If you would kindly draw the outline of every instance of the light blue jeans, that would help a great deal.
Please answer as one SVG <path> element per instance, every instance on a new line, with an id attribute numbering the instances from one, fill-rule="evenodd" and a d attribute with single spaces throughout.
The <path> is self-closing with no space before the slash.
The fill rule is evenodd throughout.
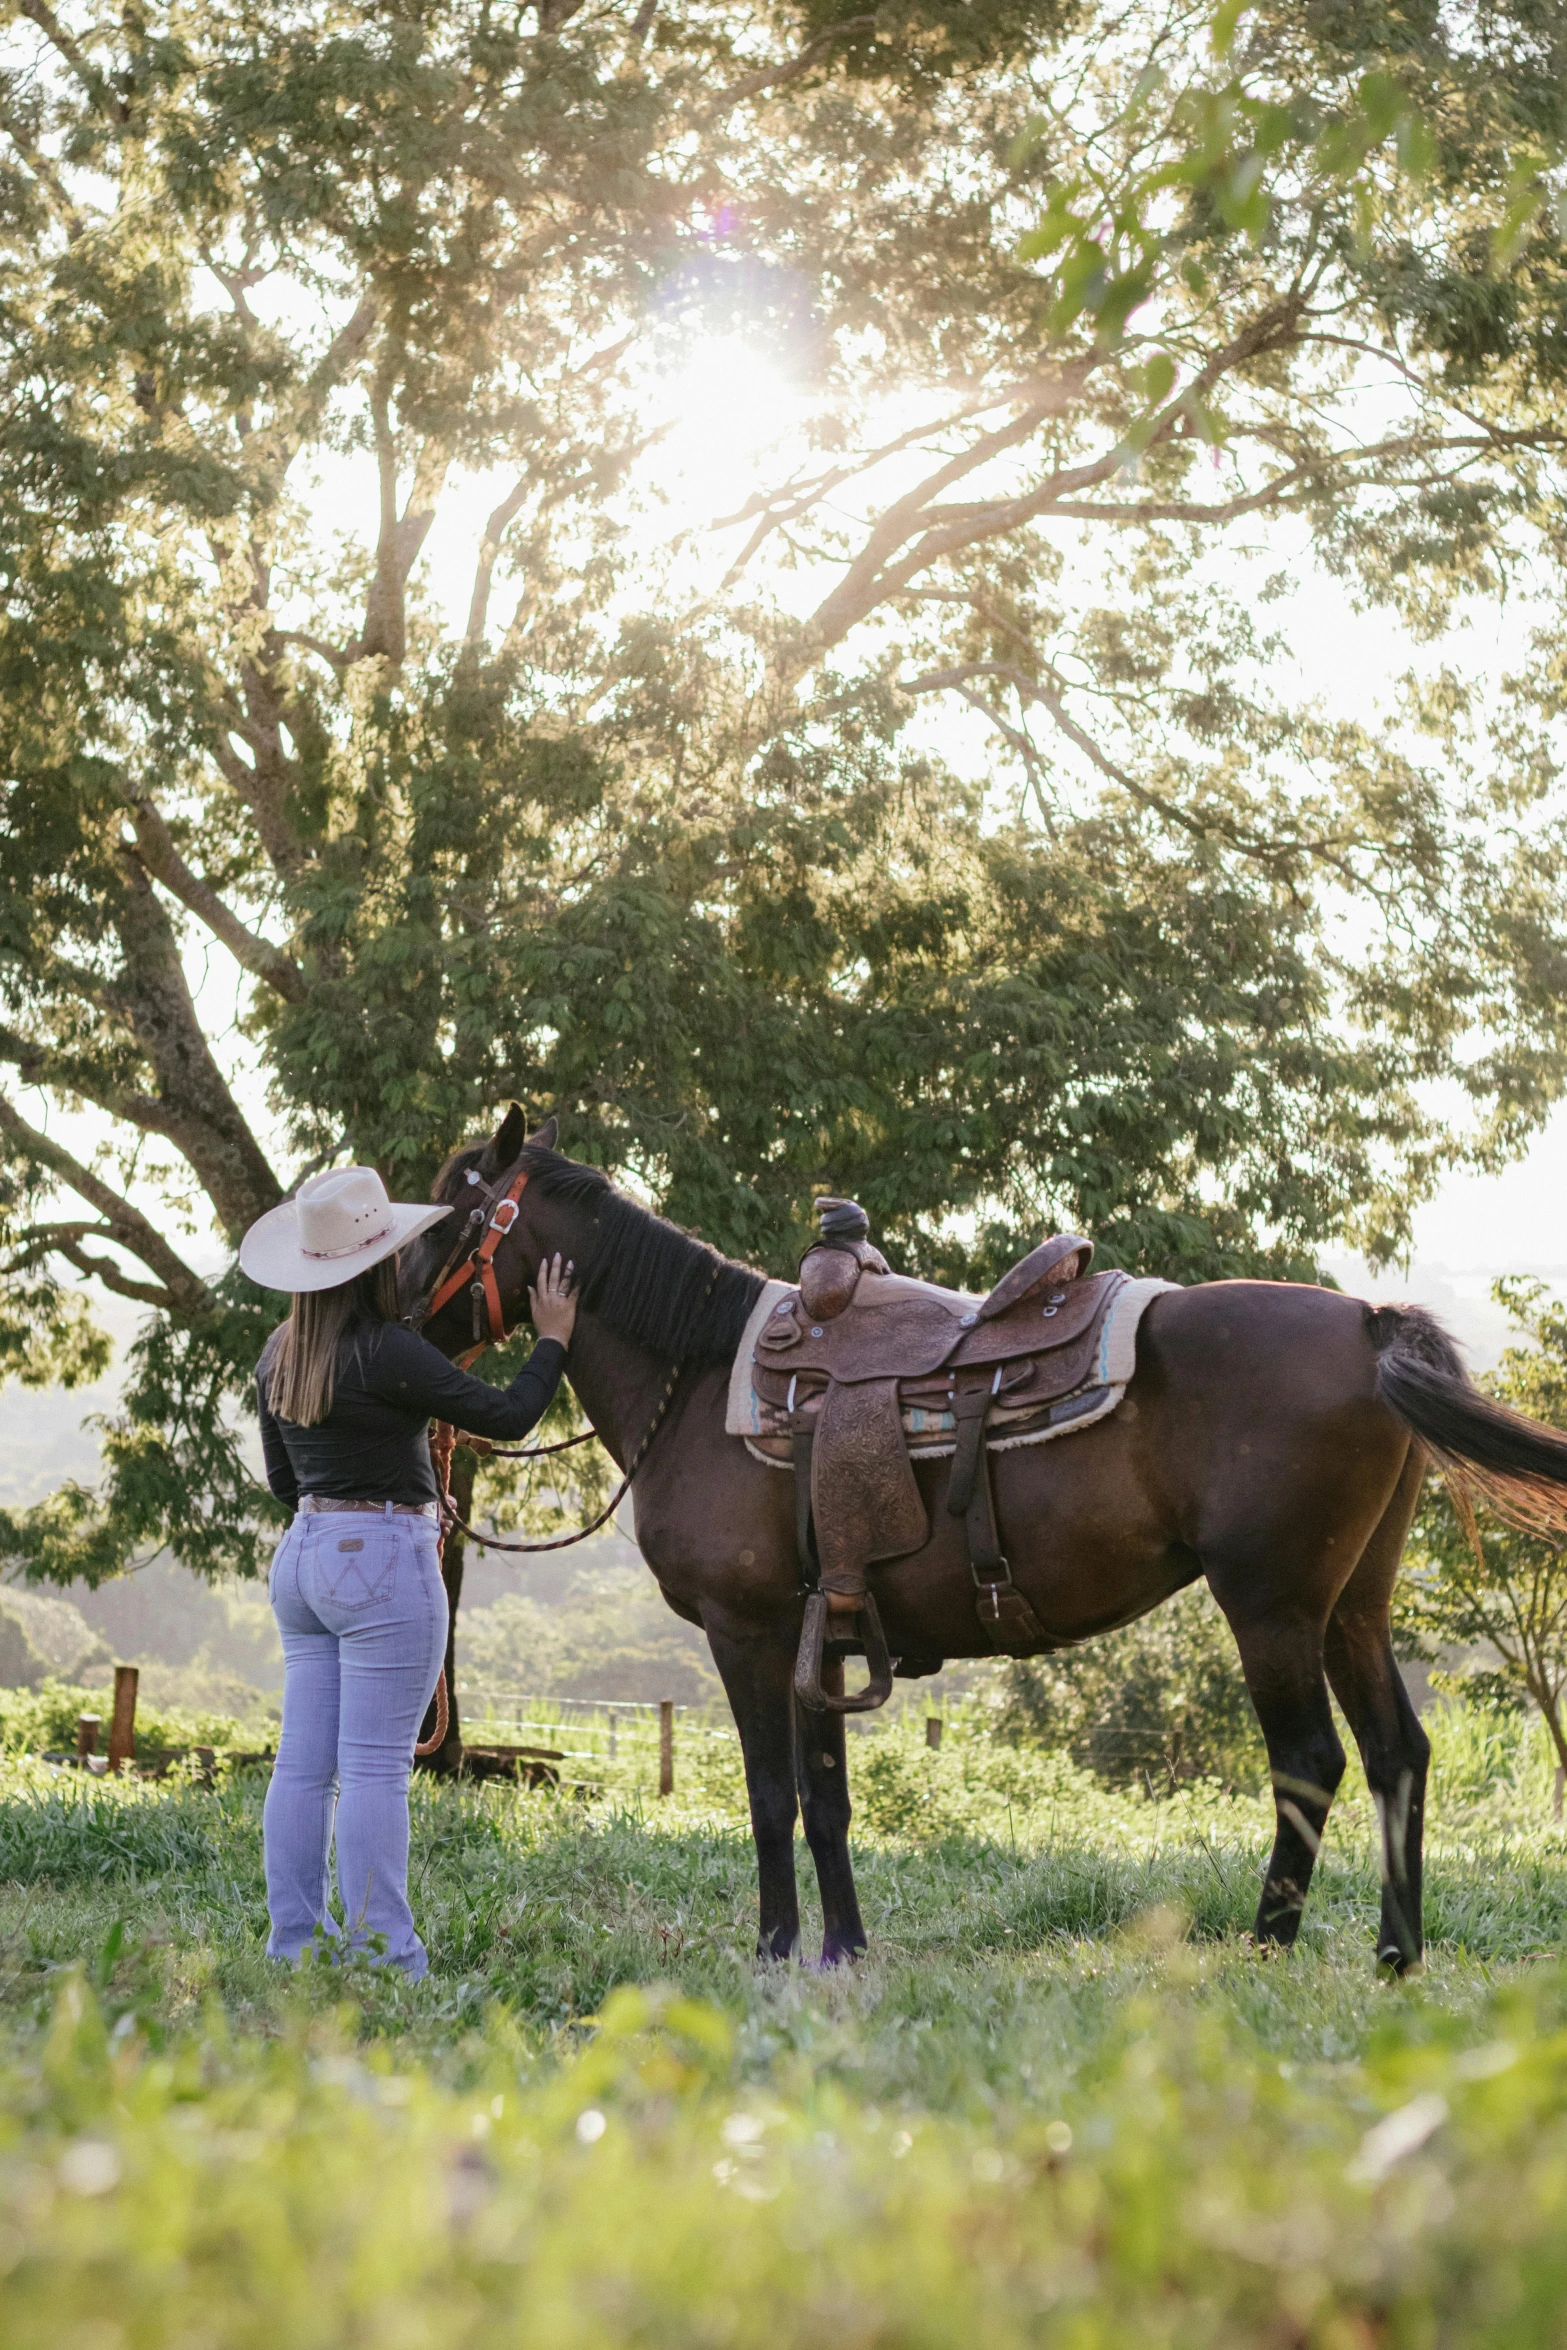
<path id="1" fill-rule="evenodd" d="M 268 1955 L 295 1962 L 318 1933 L 338 1937 L 330 1906 L 334 1813 L 338 1885 L 350 1944 L 363 1948 L 372 1936 L 385 1936 L 384 1958 L 418 1979 L 429 1964 L 408 1904 L 409 1780 L 415 1741 L 444 1657 L 448 1617 L 434 1522 L 406 1514 L 343 1511 L 296 1516 L 272 1560 L 269 1589 L 285 1659 L 283 1726 L 264 1812 L 264 1853 L 271 1930 Z"/>

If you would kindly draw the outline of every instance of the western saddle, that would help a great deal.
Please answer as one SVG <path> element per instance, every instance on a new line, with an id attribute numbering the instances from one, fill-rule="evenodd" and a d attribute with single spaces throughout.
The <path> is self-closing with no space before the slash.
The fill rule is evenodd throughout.
<path id="1" fill-rule="evenodd" d="M 996 1529 L 986 1442 L 1041 1435 L 1099 1409 L 1107 1391 L 1096 1379 L 1104 1319 L 1125 1275 L 1088 1273 L 1094 1244 L 1070 1233 L 1049 1238 L 1010 1269 L 983 1300 L 894 1274 L 869 1239 L 867 1214 L 852 1200 L 819 1199 L 820 1238 L 801 1261 L 799 1283 L 768 1315 L 755 1345 L 752 1382 L 763 1449 L 793 1460 L 799 1561 L 809 1595 L 795 1684 L 801 1702 L 814 1710 L 865 1711 L 890 1695 L 892 1666 L 866 1576 L 868 1563 L 921 1549 L 930 1529 L 910 1456 L 952 1454 L 946 1509 L 965 1519 L 978 1619 L 997 1651 L 1024 1655 L 1043 1645 L 1046 1635 L 1012 1578 Z M 826 1694 L 822 1686 L 823 1658 L 864 1648 L 870 1672 L 869 1686 L 851 1698 Z"/>

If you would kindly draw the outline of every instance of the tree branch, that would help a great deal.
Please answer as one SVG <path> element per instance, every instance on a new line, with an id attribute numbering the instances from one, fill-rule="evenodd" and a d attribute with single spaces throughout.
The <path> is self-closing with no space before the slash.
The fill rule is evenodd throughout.
<path id="1" fill-rule="evenodd" d="M 290 629 L 272 631 L 274 641 L 280 645 L 293 644 L 315 654 L 324 661 L 339 675 L 352 665 L 353 655 L 350 649 L 331 644 L 326 640 L 308 632 Z"/>
<path id="2" fill-rule="evenodd" d="M 779 65 L 759 70 L 720 94 L 707 110 L 709 116 L 719 114 L 763 90 L 779 88 L 802 77 L 840 40 L 848 35 L 874 29 L 878 21 L 876 14 L 863 14 L 835 22 L 794 58 Z"/>
<path id="3" fill-rule="evenodd" d="M 286 414 L 255 434 L 250 453 L 272 467 L 275 481 L 280 482 L 322 408 L 366 343 L 379 313 L 376 294 L 366 291 L 348 320 L 339 328 Z"/>
<path id="4" fill-rule="evenodd" d="M 1071 388 L 1081 388 L 1090 364 L 1086 362 L 1061 377 L 1052 398 L 1034 397 L 1010 423 L 986 434 L 946 462 L 889 507 L 871 531 L 838 586 L 819 604 L 802 637 L 818 653 L 828 650 L 885 597 L 892 574 L 886 569 L 897 549 L 919 533 L 921 549 L 930 536 L 929 503 L 952 484 L 1028 439 L 1047 416 L 1066 404 Z M 1082 487 L 1101 467 L 1076 469 L 1071 487 Z M 918 548 L 914 559 L 900 568 L 899 576 L 926 567 Z M 1107 470 L 1111 460 L 1100 461 Z"/>
<path id="5" fill-rule="evenodd" d="M 523 504 L 530 485 L 528 475 L 520 476 L 510 493 L 491 513 L 486 524 L 477 559 L 464 645 L 470 652 L 475 651 L 483 639 L 494 568 L 505 531 Z"/>
<path id="6" fill-rule="evenodd" d="M 1140 804 L 1195 839 L 1223 839 L 1241 854 L 1274 871 L 1300 857 L 1309 857 L 1336 871 L 1352 890 L 1378 895 L 1365 875 L 1357 872 L 1334 840 L 1327 838 L 1267 837 L 1248 832 L 1224 817 L 1193 815 L 1163 794 L 1152 790 L 1111 759 L 1069 713 L 1060 683 L 1029 675 L 1008 663 L 984 660 L 924 674 L 901 685 L 909 694 L 956 689 L 975 706 L 993 716 L 985 702 L 968 690 L 969 679 L 992 675 L 1011 683 L 1021 698 L 1041 703 L 1062 733 L 1097 770 Z M 1012 734 L 1001 720 L 995 720 L 1001 732 Z"/>
<path id="7" fill-rule="evenodd" d="M 145 1110 L 145 1122 L 168 1135 L 196 1173 L 225 1232 L 234 1240 L 256 1216 L 280 1201 L 282 1190 L 230 1091 L 196 1015 L 172 926 L 137 856 L 128 849 L 121 854 L 128 889 L 115 918 L 124 958 L 124 973 L 114 992 L 136 1041 L 157 1076 L 158 1093 Z"/>
<path id="8" fill-rule="evenodd" d="M 51 160 L 31 139 L 23 128 L 8 113 L 4 127 L 27 167 L 51 199 L 64 224 L 68 240 L 74 245 L 84 233 L 85 223 Z"/>
<path id="9" fill-rule="evenodd" d="M 136 1281 L 113 1260 L 89 1251 L 81 1245 L 83 1238 L 116 1238 L 107 1225 L 59 1224 L 27 1226 L 23 1241 L 9 1259 L 7 1270 L 17 1272 L 52 1255 L 63 1257 L 71 1266 L 116 1293 L 173 1313 L 176 1309 L 175 1295 L 165 1285 Z"/>
<path id="10" fill-rule="evenodd" d="M 104 78 L 92 64 L 74 38 L 61 24 L 47 0 L 20 0 L 20 12 L 36 24 L 79 80 L 96 108 L 120 122 L 126 120 L 126 109 L 114 97 Z"/>
<path id="11" fill-rule="evenodd" d="M 397 448 L 390 417 L 390 381 L 384 377 L 377 385 L 372 405 L 380 485 L 380 521 L 374 575 L 367 600 L 362 634 L 354 653 L 355 660 L 385 658 L 395 670 L 401 666 L 406 650 L 406 587 L 411 571 L 435 518 L 436 505 L 451 459 L 450 444 L 431 435 L 420 447 L 406 504 L 400 515 L 397 506 Z"/>
<path id="12" fill-rule="evenodd" d="M 985 436 L 890 506 L 836 588 L 823 600 L 800 635 L 793 665 L 797 675 L 836 644 L 858 623 L 935 562 L 1056 510 L 1062 500 L 1109 479 L 1125 463 L 1126 450 L 1120 445 L 1083 464 L 1056 472 L 1032 490 L 980 505 L 931 511 L 931 502 L 949 484 L 1025 440 L 1057 403 L 1039 400 L 1006 428 Z M 1207 394 L 1222 377 L 1244 363 L 1297 338 L 1303 303 L 1293 295 L 1271 304 L 1215 354 L 1156 420 L 1145 446 L 1152 447 L 1170 439 L 1194 396 Z M 1059 405 L 1084 384 L 1094 360 L 1083 358 L 1059 378 Z M 900 562 L 892 558 L 911 538 L 917 542 Z"/>
<path id="13" fill-rule="evenodd" d="M 0 1094 L 0 1131 L 16 1153 L 64 1181 L 100 1213 L 114 1241 L 156 1275 L 170 1295 L 173 1309 L 186 1319 L 195 1319 L 211 1309 L 211 1292 L 170 1247 L 145 1216 L 58 1143 L 28 1122 L 5 1095 Z"/>
<path id="14" fill-rule="evenodd" d="M 269 771 L 259 750 L 255 768 L 239 757 L 221 733 L 210 746 L 211 754 L 226 783 L 252 816 L 260 842 L 275 870 L 284 878 L 295 873 L 303 860 L 301 851 L 285 816 L 286 782 Z M 252 701 L 270 690 L 253 662 L 242 663 L 242 677 Z M 255 749 L 250 724 L 242 730 Z M 264 737 L 267 733 L 264 705 L 260 720 Z"/>
<path id="15" fill-rule="evenodd" d="M 1057 378 L 1035 377 L 1016 382 L 1003 389 L 978 392 L 935 420 L 928 419 L 880 445 L 860 453 L 851 461 L 834 465 L 813 480 L 773 492 L 757 492 L 732 514 L 714 518 L 707 527 L 717 533 L 754 520 L 755 528 L 723 579 L 723 590 L 733 586 L 772 530 L 788 527 L 848 481 L 863 477 L 892 458 L 978 416 L 1034 398 L 1042 391 L 1053 391 Z"/>
<path id="16" fill-rule="evenodd" d="M 165 819 L 150 800 L 139 794 L 131 803 L 136 831 L 136 854 L 144 868 L 180 899 L 232 953 L 238 962 L 292 1004 L 306 1000 L 306 981 L 292 958 L 248 928 L 205 879 L 195 873 L 181 856 Z"/>

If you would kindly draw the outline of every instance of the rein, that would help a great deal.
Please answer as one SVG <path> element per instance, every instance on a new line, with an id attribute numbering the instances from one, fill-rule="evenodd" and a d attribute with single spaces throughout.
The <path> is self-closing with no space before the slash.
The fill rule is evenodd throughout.
<path id="1" fill-rule="evenodd" d="M 651 1420 L 618 1485 L 604 1509 L 587 1525 L 564 1536 L 534 1541 L 511 1541 L 480 1531 L 459 1516 L 451 1505 L 449 1491 L 449 1458 L 458 1438 L 448 1423 L 438 1423 L 436 1437 L 432 1441 L 432 1460 L 439 1454 L 444 1522 L 447 1531 L 458 1530 L 475 1541 L 481 1550 L 490 1549 L 514 1553 L 543 1553 L 570 1547 L 596 1532 L 610 1519 L 629 1490 L 644 1461 L 671 1402 L 684 1366 L 679 1360 L 672 1367 Z M 566 1445 L 539 1448 L 537 1452 L 501 1455 L 505 1457 L 535 1458 L 546 1452 L 567 1449 Z M 574 1445 L 587 1439 L 576 1438 L 568 1441 Z"/>

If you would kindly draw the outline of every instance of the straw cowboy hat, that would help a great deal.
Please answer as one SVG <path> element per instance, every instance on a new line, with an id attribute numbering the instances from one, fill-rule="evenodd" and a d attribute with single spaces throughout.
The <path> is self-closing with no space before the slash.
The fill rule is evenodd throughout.
<path id="1" fill-rule="evenodd" d="M 241 1270 L 260 1287 L 283 1292 L 312 1292 L 342 1285 L 451 1213 L 447 1205 L 392 1203 L 379 1175 L 371 1168 L 353 1166 L 317 1174 L 301 1185 L 296 1196 L 261 1217 L 244 1235 L 239 1252 Z"/>

